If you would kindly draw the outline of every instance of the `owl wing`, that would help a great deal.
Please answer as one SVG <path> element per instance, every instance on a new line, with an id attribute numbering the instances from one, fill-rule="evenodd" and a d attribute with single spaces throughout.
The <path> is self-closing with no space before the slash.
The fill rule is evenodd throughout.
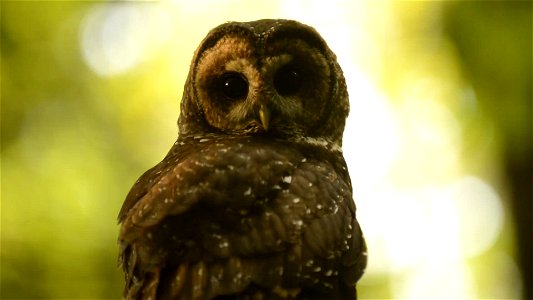
<path id="1" fill-rule="evenodd" d="M 268 297 L 303 297 L 311 295 L 353 295 L 355 283 L 362 274 L 366 261 L 364 241 L 355 216 L 355 208 L 351 196 L 351 188 L 342 156 L 324 161 L 323 154 L 314 149 L 289 148 L 285 145 L 246 140 L 242 141 L 208 141 L 204 148 L 178 160 L 170 167 L 163 168 L 157 178 L 145 193 L 134 193 L 141 196 L 124 215 L 119 241 L 121 245 L 121 255 L 127 279 L 126 296 L 132 298 L 153 296 L 202 299 L 222 295 L 262 295 Z"/>

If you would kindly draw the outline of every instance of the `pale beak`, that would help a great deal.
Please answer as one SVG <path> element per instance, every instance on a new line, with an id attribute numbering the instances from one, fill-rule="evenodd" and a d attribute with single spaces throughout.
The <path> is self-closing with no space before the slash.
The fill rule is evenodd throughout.
<path id="1" fill-rule="evenodd" d="M 259 117 L 262 125 L 265 131 L 268 131 L 269 127 L 270 120 L 271 114 L 270 109 L 266 106 L 265 105 L 261 105 L 259 111 Z"/>

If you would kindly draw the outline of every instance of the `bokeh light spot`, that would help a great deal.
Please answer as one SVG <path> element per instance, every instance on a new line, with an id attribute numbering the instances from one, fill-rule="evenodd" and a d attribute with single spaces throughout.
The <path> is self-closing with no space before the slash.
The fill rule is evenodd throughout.
<path id="1" fill-rule="evenodd" d="M 110 76 L 123 73 L 134 67 L 141 62 L 149 58 L 150 50 L 161 47 L 169 33 L 169 16 L 158 6 L 153 4 L 133 3 L 119 3 L 95 5 L 87 14 L 81 28 L 80 40 L 83 56 L 88 66 L 96 73 L 102 76 Z"/>

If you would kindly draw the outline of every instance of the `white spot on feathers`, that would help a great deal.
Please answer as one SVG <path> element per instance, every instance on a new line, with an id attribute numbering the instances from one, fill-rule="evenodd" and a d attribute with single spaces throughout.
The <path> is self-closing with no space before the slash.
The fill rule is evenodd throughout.
<path id="1" fill-rule="evenodd" d="M 302 227 L 303 223 L 303 221 L 301 220 L 295 220 L 292 222 L 294 226 L 298 229 L 300 229 Z"/>

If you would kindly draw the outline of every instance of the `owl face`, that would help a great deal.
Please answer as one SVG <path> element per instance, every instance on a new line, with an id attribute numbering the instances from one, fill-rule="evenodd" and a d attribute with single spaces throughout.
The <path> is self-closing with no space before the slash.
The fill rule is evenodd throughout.
<path id="1" fill-rule="evenodd" d="M 330 140 L 339 139 L 337 129 L 342 133 L 348 109 L 346 90 L 343 77 L 334 55 L 314 29 L 294 21 L 276 20 L 261 20 L 248 23 L 229 23 L 221 25 L 210 32 L 198 49 L 193 62 L 182 105 L 182 115 L 180 115 L 180 134 L 185 134 L 189 131 L 200 133 L 216 132 L 234 135 L 258 134 L 284 137 L 299 136 L 318 137 L 324 135 L 322 131 L 327 132 Z M 336 130 L 322 130 L 327 127 L 332 128 L 336 126 Z"/>

